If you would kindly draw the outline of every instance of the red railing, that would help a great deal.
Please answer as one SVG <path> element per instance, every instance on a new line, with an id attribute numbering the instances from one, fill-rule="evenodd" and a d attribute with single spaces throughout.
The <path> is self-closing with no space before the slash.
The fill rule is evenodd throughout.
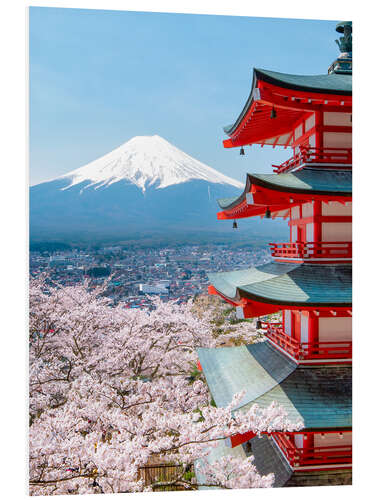
<path id="1" fill-rule="evenodd" d="M 287 458 L 291 466 L 300 466 L 334 464 L 351 464 L 352 460 L 352 445 L 335 446 L 297 448 L 292 440 L 294 436 L 288 436 L 287 434 L 277 433 L 273 433 L 272 436 L 280 448 Z"/>
<path id="2" fill-rule="evenodd" d="M 262 322 L 262 328 L 266 330 L 266 335 L 272 342 L 280 347 L 297 360 L 330 359 L 352 359 L 352 341 L 311 342 L 299 342 L 295 339 L 292 338 L 284 332 L 279 323 L 270 323 Z"/>
<path id="3" fill-rule="evenodd" d="M 314 258 L 343 259 L 352 259 L 352 242 L 322 242 L 317 242 L 270 243 L 271 254 L 273 257 L 284 258 L 293 258 L 310 259 Z"/>
<path id="4" fill-rule="evenodd" d="M 280 165 L 272 165 L 274 168 L 274 172 L 279 173 L 285 173 L 304 164 L 312 164 L 321 163 L 348 166 L 352 164 L 352 148 L 325 148 L 305 147 L 301 146 L 299 152 L 289 159 Z"/>

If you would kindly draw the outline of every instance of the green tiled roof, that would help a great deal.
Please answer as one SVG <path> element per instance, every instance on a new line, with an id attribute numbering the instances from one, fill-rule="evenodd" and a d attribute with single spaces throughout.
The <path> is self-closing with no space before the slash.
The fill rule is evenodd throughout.
<path id="1" fill-rule="evenodd" d="M 245 395 L 235 411 L 247 411 L 254 403 L 263 408 L 267 408 L 274 400 L 286 410 L 291 421 L 296 422 L 302 420 L 305 428 L 317 429 L 322 428 L 342 428 L 351 427 L 351 367 L 328 367 L 324 366 L 305 368 L 299 367 L 285 356 L 278 351 L 267 341 L 261 343 L 238 347 L 224 348 L 198 349 L 198 355 L 211 394 L 218 407 L 225 407 L 231 402 L 234 395 L 245 390 Z"/>
<path id="2" fill-rule="evenodd" d="M 318 75 L 297 75 L 281 73 L 267 70 L 254 68 L 252 87 L 251 92 L 243 109 L 237 119 L 235 123 L 224 127 L 224 132 L 229 135 L 233 133 L 251 106 L 253 98 L 253 91 L 258 80 L 260 80 L 282 87 L 296 90 L 339 95 L 352 95 L 352 74 L 335 74 L 337 73 Z"/>
<path id="3" fill-rule="evenodd" d="M 330 194 L 337 194 L 351 196 L 352 192 L 352 171 L 346 171 L 332 170 L 325 168 L 319 169 L 306 167 L 301 170 L 292 173 L 270 174 L 248 174 L 250 179 L 251 183 L 273 189 L 281 190 L 289 192 L 303 193 Z"/>
<path id="4" fill-rule="evenodd" d="M 229 207 L 233 205 L 233 206 L 237 205 L 237 202 L 239 202 L 239 198 L 237 197 L 234 197 L 230 198 L 226 198 L 218 199 L 217 201 L 220 208 L 224 209 Z"/>
<path id="5" fill-rule="evenodd" d="M 255 68 L 254 72 L 257 79 L 279 86 L 289 88 L 296 90 L 308 91 L 312 92 L 345 95 L 352 95 L 352 75 L 348 74 L 334 74 L 308 75 L 298 75 L 282 73 L 268 70 Z"/>
<path id="6" fill-rule="evenodd" d="M 352 405 L 351 392 L 352 376 L 350 367 L 317 367 L 312 368 L 298 368 L 278 385 L 260 397 L 255 399 L 237 411 L 247 411 L 254 403 L 263 408 L 267 408 L 274 400 L 286 410 L 291 421 L 298 421 L 302 419 L 305 429 L 334 428 L 350 428 L 352 424 Z M 253 383 L 250 378 L 249 384 Z"/>
<path id="7" fill-rule="evenodd" d="M 197 352 L 209 387 L 217 407 L 225 407 L 231 402 L 235 393 L 247 390 L 239 407 L 260 396 L 274 387 L 297 368 L 297 364 L 282 354 L 268 342 L 262 342 L 246 346 L 212 349 L 210 348 L 199 348 Z"/>
<path id="8" fill-rule="evenodd" d="M 250 190 L 252 184 L 281 192 L 306 194 L 337 195 L 350 197 L 352 194 L 352 172 L 321 168 L 322 169 L 305 167 L 301 170 L 289 173 L 273 174 L 247 174 L 246 185 L 244 192 L 238 198 L 229 198 L 219 199 L 218 203 L 221 209 L 229 209 L 234 207 L 244 200 L 245 196 Z"/>
<path id="9" fill-rule="evenodd" d="M 254 457 L 254 464 L 261 475 L 267 475 L 270 473 L 274 473 L 275 479 L 273 486 L 275 488 L 284 486 L 293 474 L 293 470 L 273 440 L 273 439 L 267 436 L 260 437 L 255 437 L 250 441 L 252 453 Z"/>
<path id="10" fill-rule="evenodd" d="M 333 307 L 350 306 L 352 302 L 352 288 L 351 265 L 326 265 L 322 266 L 309 264 L 296 264 L 272 262 L 261 266 L 242 270 L 219 273 L 208 273 L 208 279 L 217 291 L 230 299 L 238 300 L 242 298 L 271 304 L 288 305 L 324 306 L 329 305 Z"/>

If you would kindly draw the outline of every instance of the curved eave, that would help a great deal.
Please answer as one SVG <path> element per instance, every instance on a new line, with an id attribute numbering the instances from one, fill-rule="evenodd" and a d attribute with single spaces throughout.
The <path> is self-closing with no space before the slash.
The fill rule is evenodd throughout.
<path id="1" fill-rule="evenodd" d="M 272 262 L 263 266 L 237 271 L 218 273 L 209 273 L 208 278 L 211 283 L 211 294 L 216 292 L 225 299 L 235 304 L 246 306 L 247 302 L 256 304 L 253 308 L 257 309 L 257 304 L 279 308 L 301 308 L 305 309 L 320 308 L 351 308 L 352 302 L 352 292 L 351 265 L 325 265 L 280 263 Z"/>
<path id="2" fill-rule="evenodd" d="M 225 407 L 231 402 L 234 395 L 244 390 L 245 394 L 235 409 L 238 409 L 269 391 L 291 374 L 298 367 L 297 363 L 288 358 L 274 347 L 269 341 L 235 347 L 209 348 L 198 348 L 197 353 L 209 387 L 217 407 Z M 226 381 L 221 385 L 220 380 Z"/>
<path id="3" fill-rule="evenodd" d="M 296 204 L 308 201 L 314 198 L 323 201 L 338 201 L 342 200 L 347 201 L 351 200 L 352 194 L 351 181 L 352 175 L 350 171 L 335 171 L 311 169 L 306 168 L 295 173 L 275 174 L 247 174 L 245 189 L 239 197 L 227 199 L 218 200 L 218 205 L 223 211 L 218 213 L 218 219 L 236 218 L 263 215 L 268 207 L 272 213 L 281 211 Z M 253 203 L 248 203 L 247 196 L 252 193 Z"/>
<path id="4" fill-rule="evenodd" d="M 342 111 L 351 112 L 351 75 L 340 75 L 336 74 L 324 75 L 293 75 L 274 72 L 255 68 L 254 71 L 251 91 L 245 105 L 234 124 L 224 127 L 224 132 L 231 138 L 223 141 L 224 146 L 229 148 L 249 144 L 258 143 L 263 144 L 272 139 L 272 144 L 286 146 L 289 142 L 289 135 L 294 123 L 307 111 L 311 112 L 321 108 L 330 111 Z M 278 109 L 278 119 L 270 121 L 269 116 L 270 110 L 274 107 Z"/>
<path id="5" fill-rule="evenodd" d="M 217 202 L 220 208 L 221 208 L 225 210 L 231 209 L 236 207 L 246 200 L 246 194 L 250 192 L 251 187 L 251 183 L 250 174 L 247 174 L 246 179 L 245 187 L 243 192 L 236 198 L 224 199 L 218 199 Z"/>
<path id="6" fill-rule="evenodd" d="M 352 309 L 352 301 L 336 302 L 328 301 L 324 302 L 320 301 L 289 301 L 277 299 L 253 293 L 245 292 L 239 288 L 234 296 L 228 296 L 221 292 L 221 290 L 213 285 L 209 286 L 209 287 L 209 293 L 217 295 L 224 299 L 225 301 L 234 306 L 248 307 L 253 313 L 247 314 L 245 318 L 249 318 L 269 314 L 285 309 L 301 309 L 305 310 L 326 309 L 330 310 L 335 309 Z"/>
<path id="7" fill-rule="evenodd" d="M 271 190 L 286 193 L 315 195 L 326 196 L 352 197 L 352 171 L 337 171 L 325 169 L 311 169 L 307 167 L 294 173 L 268 174 L 248 174 L 249 180 L 251 184 Z M 319 178 L 314 185 L 314 180 L 310 183 L 303 181 L 307 173 L 311 178 L 316 177 L 322 177 L 327 182 L 323 183 Z M 339 184 L 338 179 L 347 180 L 347 182 Z"/>
<path id="8" fill-rule="evenodd" d="M 303 92 L 344 96 L 352 96 L 352 75 L 325 74 L 321 75 L 299 75 L 289 74 L 254 68 L 254 72 L 255 78 L 279 87 Z"/>
<path id="9" fill-rule="evenodd" d="M 293 421 L 302 420 L 305 429 L 351 428 L 351 367 L 299 367 L 291 360 L 275 349 L 268 341 L 245 346 L 224 348 L 198 348 L 198 356 L 211 394 L 218 407 L 225 407 L 230 404 L 235 394 L 243 392 L 243 398 L 233 410 L 241 412 L 249 410 L 254 403 L 265 409 L 274 401 L 280 404 L 288 413 L 288 417 Z"/>

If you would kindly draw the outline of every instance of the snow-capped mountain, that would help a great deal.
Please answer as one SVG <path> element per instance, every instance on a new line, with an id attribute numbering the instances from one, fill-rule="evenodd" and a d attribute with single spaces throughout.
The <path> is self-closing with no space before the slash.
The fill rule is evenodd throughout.
<path id="1" fill-rule="evenodd" d="M 64 237 L 89 240 L 109 237 L 126 238 L 134 235 L 137 239 L 143 235 L 185 233 L 223 232 L 231 230 L 231 221 L 217 221 L 216 214 L 218 207 L 215 199 L 237 196 L 242 192 L 243 185 L 186 154 L 159 136 L 135 137 L 104 156 L 53 180 L 30 187 L 30 234 L 32 239 Z"/>
<path id="2" fill-rule="evenodd" d="M 243 188 L 243 184 L 222 174 L 185 153 L 158 135 L 152 136 L 138 136 L 133 138 L 114 150 L 100 158 L 93 161 L 88 164 L 62 176 L 58 179 L 67 179 L 71 182 L 65 189 L 69 189 L 75 185 L 88 182 L 84 187 L 87 188 L 92 186 L 96 189 L 109 186 L 124 179 L 137 186 L 143 191 L 152 186 L 159 189 L 193 180 L 203 180 L 208 182 L 231 185 L 239 189 Z"/>

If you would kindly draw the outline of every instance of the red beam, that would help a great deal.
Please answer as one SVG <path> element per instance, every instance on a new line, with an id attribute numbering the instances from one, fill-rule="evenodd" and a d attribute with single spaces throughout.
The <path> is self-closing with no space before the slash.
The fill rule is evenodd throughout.
<path id="1" fill-rule="evenodd" d="M 248 441 L 256 436 L 256 434 L 250 431 L 242 434 L 237 434 L 231 437 L 230 436 L 231 447 L 233 448 Z"/>
<path id="2" fill-rule="evenodd" d="M 331 101 L 344 102 L 343 106 L 340 107 L 351 106 L 352 102 L 352 96 L 336 94 L 330 94 L 299 90 L 294 89 L 290 89 L 282 87 L 259 80 L 258 85 L 259 89 L 263 89 L 273 93 L 291 98 L 303 99 L 308 100 Z"/>

